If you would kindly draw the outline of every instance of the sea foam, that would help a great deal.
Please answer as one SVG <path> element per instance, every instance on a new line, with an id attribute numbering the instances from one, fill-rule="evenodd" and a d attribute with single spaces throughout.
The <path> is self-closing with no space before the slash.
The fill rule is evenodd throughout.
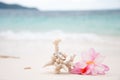
<path id="1" fill-rule="evenodd" d="M 56 30 L 45 32 L 38 32 L 24 31 L 17 31 L 17 32 L 10 30 L 6 30 L 8 31 L 1 31 L 0 33 L 0 37 L 1 39 L 16 40 L 36 40 L 47 39 L 51 39 L 49 40 L 53 39 L 52 40 L 57 38 L 66 39 L 79 39 L 81 41 L 87 41 L 85 40 L 90 41 L 101 41 L 100 35 L 99 37 L 97 34 L 89 33 L 69 33 L 58 30 Z"/>

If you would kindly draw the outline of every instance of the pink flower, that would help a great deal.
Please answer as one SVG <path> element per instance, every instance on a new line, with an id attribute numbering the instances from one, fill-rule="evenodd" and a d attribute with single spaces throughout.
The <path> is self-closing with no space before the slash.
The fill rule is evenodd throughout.
<path id="1" fill-rule="evenodd" d="M 82 54 L 82 60 L 79 62 L 75 63 L 75 64 L 72 69 L 71 72 L 71 73 L 76 74 L 81 74 L 92 75 L 96 75 L 101 74 L 101 75 L 105 74 L 105 72 L 109 70 L 109 67 L 101 63 L 103 60 L 104 58 L 105 57 L 96 52 L 95 51 L 94 49 L 90 49 L 87 53 Z"/>

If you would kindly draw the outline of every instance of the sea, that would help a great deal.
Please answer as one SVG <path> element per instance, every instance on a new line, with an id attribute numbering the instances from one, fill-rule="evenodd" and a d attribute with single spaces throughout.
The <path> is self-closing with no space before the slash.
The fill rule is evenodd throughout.
<path id="1" fill-rule="evenodd" d="M 120 10 L 102 10 L 84 11 L 39 11 L 35 10 L 15 9 L 1 9 L 0 12 L 0 38 L 3 39 L 14 39 L 18 40 L 23 39 L 46 39 L 61 38 L 72 38 L 76 39 L 81 38 L 86 38 L 87 36 L 87 39 L 92 38 L 97 38 L 101 35 L 106 36 L 120 36 Z"/>

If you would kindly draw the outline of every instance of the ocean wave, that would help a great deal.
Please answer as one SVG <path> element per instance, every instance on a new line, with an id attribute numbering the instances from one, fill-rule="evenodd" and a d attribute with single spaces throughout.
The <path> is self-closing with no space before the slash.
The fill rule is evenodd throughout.
<path id="1" fill-rule="evenodd" d="M 17 40 L 32 40 L 47 39 L 54 39 L 58 38 L 63 39 L 78 39 L 82 41 L 87 41 L 85 40 L 90 41 L 101 41 L 100 35 L 99 37 L 97 34 L 89 33 L 69 33 L 58 30 L 56 30 L 45 32 L 38 32 L 24 31 L 17 31 L 17 32 L 10 30 L 6 30 L 8 31 L 0 31 L 0 38 L 2 39 Z"/>

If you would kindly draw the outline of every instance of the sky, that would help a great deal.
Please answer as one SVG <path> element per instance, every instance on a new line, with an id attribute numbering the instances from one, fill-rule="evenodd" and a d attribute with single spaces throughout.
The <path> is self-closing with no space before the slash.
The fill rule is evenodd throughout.
<path id="1" fill-rule="evenodd" d="M 29 7 L 35 7 L 41 10 L 94 10 L 109 9 L 120 9 L 120 0 L 0 0 L 0 2 L 4 2 L 10 4 L 18 4 Z"/>

